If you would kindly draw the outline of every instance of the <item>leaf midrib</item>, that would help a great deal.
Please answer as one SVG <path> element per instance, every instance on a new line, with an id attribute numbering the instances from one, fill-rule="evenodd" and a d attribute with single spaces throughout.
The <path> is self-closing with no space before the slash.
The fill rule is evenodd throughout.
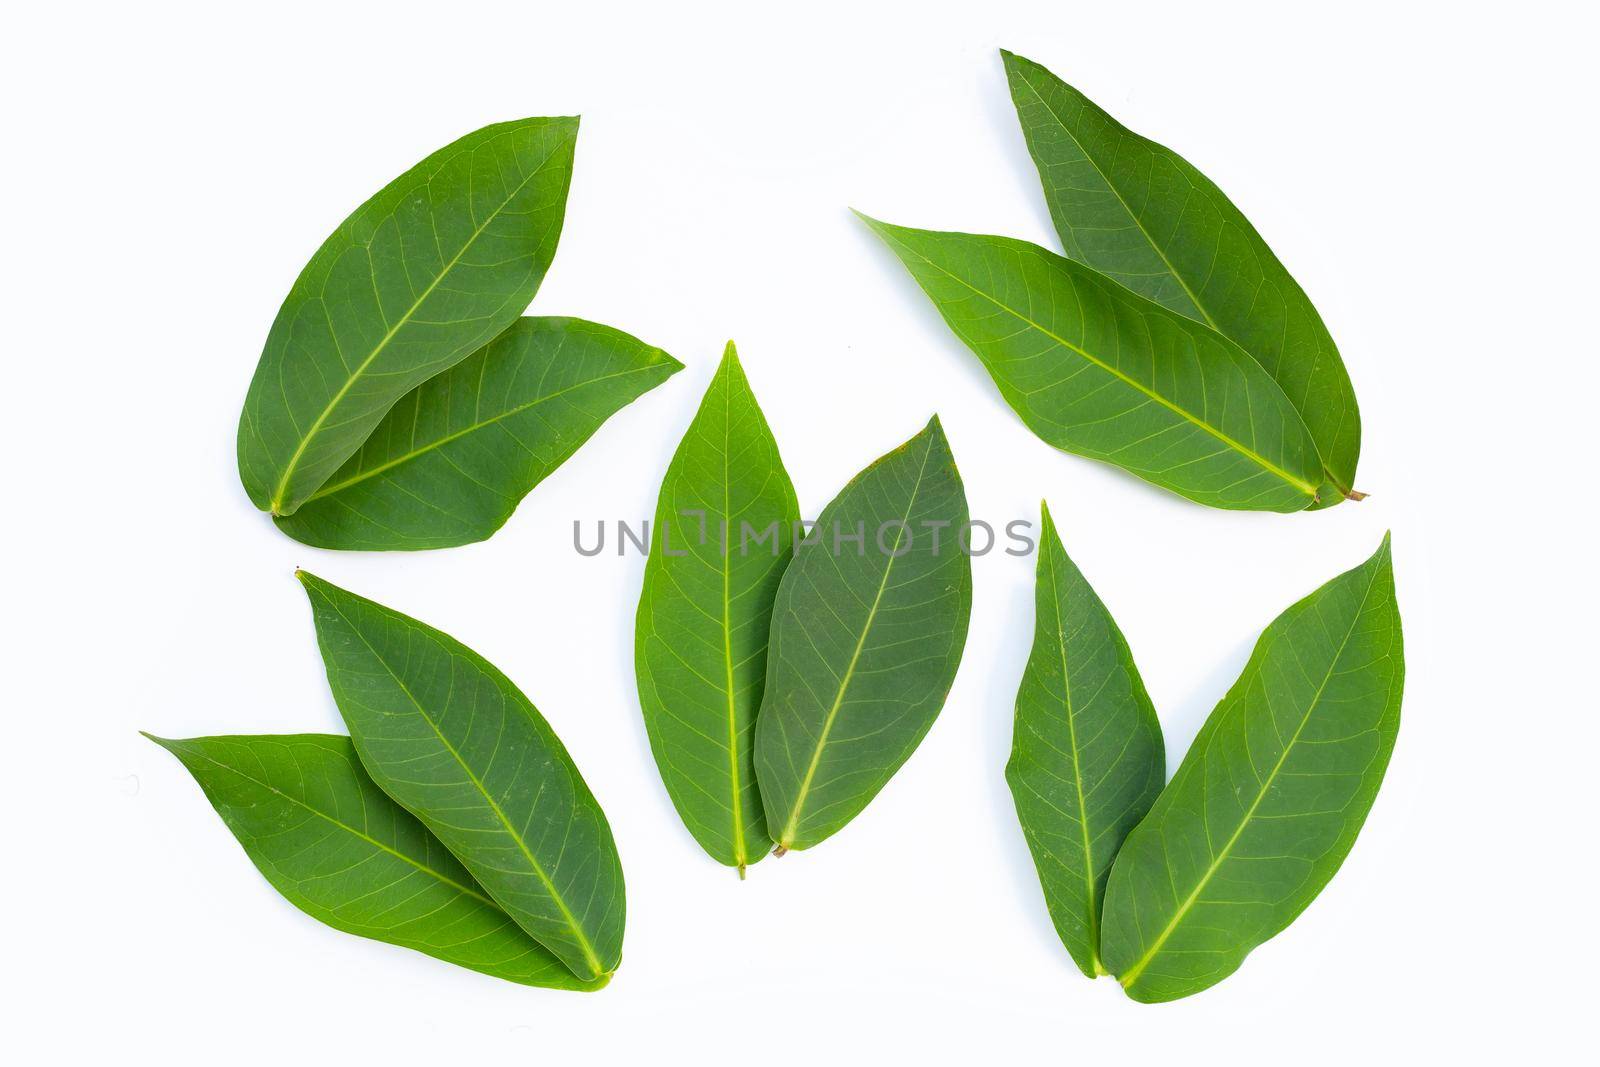
<path id="1" fill-rule="evenodd" d="M 857 642 L 840 682 L 834 701 L 825 718 L 807 771 L 803 778 L 779 844 L 786 849 L 793 846 L 800 816 L 836 718 L 839 712 L 878 610 L 897 556 L 898 549 L 907 527 L 911 510 L 915 505 L 933 443 L 930 432 L 916 480 L 909 494 L 904 516 L 898 525 L 894 546 L 891 550 L 878 588 Z"/>
<path id="2" fill-rule="evenodd" d="M 1243 349 L 1245 345 L 1229 331 L 1220 326 L 1213 317 L 1200 297 L 1190 286 L 1186 278 L 1176 267 L 1166 253 L 1164 248 L 1144 225 L 1139 215 L 1135 213 L 1120 189 L 1100 165 L 1083 141 L 1079 139 L 1050 102 L 1031 80 L 1028 71 L 1023 71 L 1022 81 L 1065 133 L 1078 147 L 1084 159 L 1097 173 L 1149 245 L 1188 298 L 1191 304 L 1202 317 L 1204 324 L 1232 340 Z M 1181 156 L 1164 146 L 1152 142 L 1126 127 L 1121 127 L 1129 136 L 1177 159 L 1180 164 L 1194 170 Z M 1327 461 L 1322 461 L 1322 468 L 1326 476 L 1343 495 L 1349 496 L 1351 489 L 1345 484 L 1348 479 L 1337 475 Z M 1067 89 L 1083 99 L 1085 106 L 1096 106 L 1075 89 L 1062 83 Z M 1306 387 L 1307 395 L 1316 377 L 1315 372 L 1307 376 Z M 1295 405 L 1291 397 L 1291 403 L 1299 413 L 1304 406 L 1306 397 L 1302 397 L 1302 402 Z M 1217 195 L 1232 208 L 1231 202 L 1218 188 Z M 1039 71 L 1044 69 L 1021 57 L 1016 57 Z M 1120 127 L 1116 120 L 1107 114 L 1107 120 Z M 1321 347 L 1319 344 L 1317 359 L 1319 363 L 1322 357 Z M 1255 353 L 1245 348 L 1248 354 L 1255 358 Z M 1105 274 L 1113 280 L 1117 280 L 1112 274 Z M 1268 374 L 1276 381 L 1276 375 Z"/>
<path id="3" fill-rule="evenodd" d="M 1224 332 L 1217 324 L 1202 302 L 1134 211 L 1120 190 L 1083 143 L 1074 133 L 1052 104 L 1043 96 L 1024 70 L 1022 81 L 1065 133 L 1078 147 L 1084 159 L 1096 172 L 1153 251 L 1202 317 L 1205 324 L 1220 333 Z M 1131 136 L 1139 136 L 1128 131 Z"/>
<path id="4" fill-rule="evenodd" d="M 897 242 L 909 252 L 945 275 L 1094 365 L 1180 416 L 1193 425 L 1211 434 L 1229 448 L 1256 463 L 1271 474 L 1315 500 L 1317 495 L 1317 487 L 1296 477 L 1222 431 L 1190 413 L 1158 393 L 1056 334 L 1028 316 L 974 285 L 902 242 Z"/>
<path id="5" fill-rule="evenodd" d="M 595 950 L 559 891 L 518 831 L 478 777 L 453 745 L 449 742 L 406 684 L 360 628 L 345 614 L 337 603 L 324 596 L 324 599 L 365 645 L 415 707 L 419 715 L 429 726 L 441 744 L 456 762 L 514 842 L 558 909 L 593 971 L 591 978 L 600 978 L 605 972 Z"/>
<path id="6" fill-rule="evenodd" d="M 732 837 L 735 863 L 741 880 L 745 877 L 748 856 L 743 823 L 741 785 L 738 761 L 737 707 L 734 680 L 734 666 L 731 642 L 731 502 L 730 498 L 731 400 L 732 367 L 723 367 L 724 398 L 723 415 L 723 515 L 721 563 L 722 577 L 722 628 L 728 724 L 728 748 L 731 800 Z"/>
<path id="7" fill-rule="evenodd" d="M 307 503 L 332 495 L 370 478 L 376 476 L 496 423 L 526 412 L 569 393 L 630 375 L 647 373 L 660 368 L 661 363 L 643 367 L 632 368 L 584 381 L 530 401 L 446 435 L 407 453 L 359 473 L 336 484 L 325 485 L 306 499 Z"/>
<path id="8" fill-rule="evenodd" d="M 1100 919 L 1098 910 L 1092 846 L 1088 823 L 1088 811 L 1083 787 L 1079 748 L 1077 738 L 1071 678 L 1068 666 L 1067 642 L 1061 619 L 1061 593 L 1055 561 L 1056 553 L 1062 550 L 1052 521 L 1050 534 L 1056 538 L 1045 555 L 1050 574 L 1051 590 L 1054 603 L 1055 626 L 1062 670 L 1064 700 L 1084 856 L 1084 874 L 1088 920 L 1088 940 L 1091 968 L 1097 975 L 1105 973 L 1100 957 L 1099 944 Z"/>
<path id="9" fill-rule="evenodd" d="M 435 878 L 446 885 L 504 914 L 503 909 L 488 897 L 372 837 L 366 833 L 261 779 L 237 767 L 220 761 L 206 753 L 189 748 L 193 754 L 222 769 L 235 774 L 271 792 L 289 803 L 302 808 L 342 829 L 361 840 Z"/>
<path id="10" fill-rule="evenodd" d="M 270 513 L 279 516 L 293 474 L 311 441 L 354 385 L 403 327 L 407 325 L 421 306 L 504 209 L 517 196 L 549 165 L 556 153 L 553 149 L 504 199 L 473 231 L 469 237 L 413 303 L 387 331 L 370 353 L 345 381 L 302 437 L 284 470 L 270 502 Z"/>
<path id="11" fill-rule="evenodd" d="M 1255 798 L 1226 843 L 1214 858 L 1194 888 L 1150 947 L 1118 980 L 1124 989 L 1130 989 L 1187 915 L 1249 825 L 1309 722 L 1360 620 L 1376 578 L 1376 570 L 1369 573 L 1367 586 L 1351 618 L 1350 624 L 1302 718 L 1266 779 L 1262 783 Z"/>

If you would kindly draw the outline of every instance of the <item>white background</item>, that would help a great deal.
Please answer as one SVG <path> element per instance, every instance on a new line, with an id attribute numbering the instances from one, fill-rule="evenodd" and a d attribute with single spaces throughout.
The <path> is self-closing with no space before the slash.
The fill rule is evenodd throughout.
<path id="1" fill-rule="evenodd" d="M 7 1041 L 114 1062 L 629 1062 L 973 1061 L 1341 1062 L 1388 1053 L 1531 1051 L 1573 1038 L 1593 994 L 1595 361 L 1594 32 L 1575 5 L 953 3 L 611 6 L 439 3 L 31 5 L 8 14 L 0 73 L 6 112 L 3 419 L 6 880 Z M 1002 523 L 1050 500 L 1069 548 L 1121 623 L 1160 712 L 1174 764 L 1275 613 L 1368 554 L 1391 527 L 1410 667 L 1400 739 L 1383 791 L 1347 864 L 1305 915 L 1211 992 L 1146 1008 L 1076 973 L 1050 926 L 1003 780 L 1013 695 L 1031 635 L 1031 561 L 993 554 L 976 562 L 971 636 L 949 704 L 921 749 L 855 824 L 816 850 L 758 864 L 745 884 L 701 855 L 670 807 L 647 749 L 632 678 L 632 623 L 643 560 L 574 553 L 572 520 L 642 518 L 727 337 L 735 338 L 809 514 L 866 463 L 941 413 L 977 515 Z M 580 112 L 584 117 L 562 248 L 532 311 L 593 317 L 665 347 L 689 368 L 618 415 L 486 544 L 422 554 L 334 554 L 291 543 L 250 507 L 234 471 L 234 421 L 269 323 L 306 257 L 355 204 L 435 147 L 492 120 Z M 1056 247 L 1004 84 L 1000 45 L 1041 61 L 1130 124 L 1190 157 L 1240 204 L 1312 295 L 1343 350 L 1364 412 L 1363 503 L 1292 517 L 1210 511 L 1036 441 L 847 204 L 900 223 L 1017 236 Z M 319 926 L 273 894 L 173 759 L 136 735 L 338 730 L 295 565 L 438 625 L 483 653 L 520 684 L 560 732 L 610 816 L 628 877 L 625 963 L 610 988 L 592 997 L 521 988 Z"/>

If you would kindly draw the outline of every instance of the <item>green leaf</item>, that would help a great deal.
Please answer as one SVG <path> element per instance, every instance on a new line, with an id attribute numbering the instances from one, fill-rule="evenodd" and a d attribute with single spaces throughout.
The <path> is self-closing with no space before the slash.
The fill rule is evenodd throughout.
<path id="1" fill-rule="evenodd" d="M 394 406 L 357 452 L 292 515 L 277 517 L 277 526 L 299 541 L 324 548 L 376 550 L 442 548 L 483 540 L 503 525 L 526 494 L 578 449 L 611 415 L 682 368 L 667 354 L 613 328 L 571 318 L 521 318 L 492 342 L 450 370 L 429 379 Z"/>
<path id="2" fill-rule="evenodd" d="M 1106 882 L 1113 860 L 1131 828 L 1147 813 L 1165 781 L 1165 758 L 1161 727 L 1122 633 L 1098 596 L 1068 556 L 1045 505 L 1037 565 L 1035 637 L 1016 700 L 1013 745 L 1006 776 L 1056 930 L 1079 968 L 1090 978 L 1106 973 L 1099 958 L 1099 930 Z"/>
<path id="3" fill-rule="evenodd" d="M 276 515 L 292 514 L 351 456 L 395 403 L 413 388 L 480 349 L 515 320 L 529 303 L 554 255 L 563 219 L 578 123 L 576 118 L 533 118 L 488 126 L 445 146 L 390 183 L 355 211 L 323 244 L 298 277 L 275 320 L 245 401 L 238 434 L 238 459 L 242 482 L 255 505 Z"/>
<path id="4" fill-rule="evenodd" d="M 1388 536 L 1366 563 L 1334 579 L 1281 614 L 1264 632 L 1242 674 L 1205 723 L 1170 784 L 1118 853 L 1107 889 L 1102 939 L 1103 962 L 1135 1000 L 1170 1001 L 1203 990 L 1233 973 L 1251 950 L 1286 927 L 1331 879 L 1351 847 L 1372 805 L 1395 743 L 1405 671 Z"/>
<path id="5" fill-rule="evenodd" d="M 1095 271 L 1026 242 L 1006 238 L 917 230 L 863 218 L 901 259 L 955 333 L 982 360 L 1006 400 L 1035 434 L 1057 448 L 1114 464 L 1195 501 L 1221 508 L 1290 512 L 1305 509 L 1317 499 L 1323 470 L 1314 442 L 1285 393 L 1247 353 L 1216 332 L 1138 296 Z"/>
<path id="6" fill-rule="evenodd" d="M 823 510 L 812 533 L 796 545 L 794 558 L 783 577 L 774 608 L 766 688 L 756 727 L 756 772 L 771 835 L 784 851 L 811 847 L 838 831 L 865 807 L 916 748 L 936 718 L 953 681 L 965 641 L 971 603 L 971 563 L 959 540 L 969 518 L 962 482 L 936 416 L 921 433 L 867 467 Z"/>
<path id="7" fill-rule="evenodd" d="M 1217 186 L 1179 155 L 1130 131 L 1072 87 L 1032 61 L 1002 51 L 1009 84 L 1030 153 L 1038 168 L 1049 210 L 1068 257 L 1101 272 L 1143 296 L 1219 331 L 1249 352 L 1280 385 L 1307 425 L 1337 493 L 1325 494 L 1322 505 L 1336 504 L 1352 489 L 1360 446 L 1360 417 L 1351 381 L 1334 343 L 1313 304 L 1250 223 Z"/>
<path id="8" fill-rule="evenodd" d="M 701 404 L 669 466 L 660 491 L 636 625 L 636 670 L 641 704 L 653 752 L 672 801 L 692 834 L 710 856 L 742 873 L 771 847 L 754 770 L 754 730 L 765 681 L 769 625 L 779 581 L 791 557 L 793 532 L 800 515 L 797 500 L 774 439 L 730 343 Z"/>
<path id="9" fill-rule="evenodd" d="M 625 909 L 622 872 L 607 820 L 562 744 L 529 700 L 496 668 L 448 635 L 303 572 L 297 572 L 308 593 L 331 689 L 365 769 L 387 794 L 418 818 L 464 865 L 504 911 L 583 980 L 596 980 L 614 971 L 620 959 Z"/>
<path id="10" fill-rule="evenodd" d="M 299 909 L 335 929 L 416 950 L 457 965 L 522 984 L 580 990 L 599 989 L 606 981 L 584 982 L 508 917 L 424 826 L 386 796 L 361 768 L 349 738 L 327 735 L 228 736 L 170 740 L 146 735 L 182 761 L 264 878 Z"/>

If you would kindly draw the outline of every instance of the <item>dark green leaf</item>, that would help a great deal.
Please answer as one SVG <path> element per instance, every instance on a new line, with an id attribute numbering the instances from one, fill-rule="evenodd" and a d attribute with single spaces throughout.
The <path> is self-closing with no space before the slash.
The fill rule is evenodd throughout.
<path id="1" fill-rule="evenodd" d="M 984 363 L 1006 400 L 1034 433 L 1057 448 L 1113 464 L 1201 503 L 1224 508 L 1289 512 L 1305 509 L 1318 498 L 1322 463 L 1310 435 L 1285 393 L 1249 354 L 1211 329 L 1138 296 L 1095 271 L 1026 242 L 1006 238 L 916 230 L 865 219 L 901 259 L 956 334 Z"/>
<path id="2" fill-rule="evenodd" d="M 1251 950 L 1286 927 L 1326 885 L 1347 855 L 1377 794 L 1397 733 L 1404 672 L 1401 626 L 1396 604 L 1388 537 L 1369 561 L 1331 581 L 1281 614 L 1264 632 L 1241 676 L 1209 717 L 1171 782 L 1119 852 L 1107 889 L 1102 938 L 1102 959 L 1134 999 L 1150 1002 L 1176 999 L 1203 990 L 1233 973 Z"/>
<path id="3" fill-rule="evenodd" d="M 301 273 L 277 315 L 246 398 L 237 438 L 240 475 L 254 504 L 277 515 L 290 515 L 337 471 L 402 395 L 483 347 L 520 315 L 532 298 L 555 252 L 562 224 L 578 125 L 576 118 L 534 118 L 487 126 L 439 150 L 389 184 L 354 212 L 323 244 Z"/>
<path id="4" fill-rule="evenodd" d="M 1360 446 L 1360 418 L 1351 382 L 1333 341 L 1310 300 L 1246 218 L 1215 184 L 1179 155 L 1128 130 L 1075 89 L 1031 61 L 1003 51 L 1010 87 L 1029 150 L 1038 168 L 1051 215 L 1068 257 L 1095 269 L 1165 307 L 1217 329 L 1252 355 L 1283 389 L 1309 429 L 1337 493 L 1325 494 L 1322 505 L 1337 503 L 1352 488 Z"/>
<path id="5" fill-rule="evenodd" d="M 568 989 L 597 989 L 606 981 L 584 982 L 510 919 L 422 824 L 388 798 L 361 769 L 349 738 L 324 734 L 151 739 L 181 760 L 262 875 L 294 905 L 317 920 L 342 931 L 414 949 L 458 965 L 522 984 Z"/>
<path id="6" fill-rule="evenodd" d="M 1017 696 L 1012 753 L 1005 772 L 1056 930 L 1079 968 L 1090 978 L 1106 973 L 1099 959 L 1099 930 L 1106 880 L 1122 840 L 1151 807 L 1165 780 L 1165 760 L 1161 727 L 1121 631 L 1099 598 L 1067 554 L 1045 506 L 1037 562 L 1035 638 Z"/>
<path id="7" fill-rule="evenodd" d="M 330 685 L 364 768 L 386 793 L 423 822 L 516 922 L 586 981 L 610 975 L 620 960 L 624 918 L 623 876 L 609 825 L 566 750 L 535 707 L 499 670 L 447 634 L 299 571 L 309 597 Z"/>
<path id="8" fill-rule="evenodd" d="M 522 318 L 488 345 L 450 370 L 429 379 L 394 406 L 356 453 L 292 515 L 277 517 L 278 526 L 297 540 L 324 548 L 377 550 L 441 548 L 484 540 L 508 519 L 524 495 L 576 451 L 612 414 L 680 369 L 682 365 L 662 351 L 609 327 L 570 318 Z"/>
<path id="9" fill-rule="evenodd" d="M 636 669 L 640 698 L 652 749 L 673 803 L 694 837 L 714 859 L 743 871 L 771 847 L 754 771 L 754 730 L 765 679 L 769 627 L 778 583 L 790 558 L 799 505 L 775 443 L 730 342 L 700 407 L 669 466 L 661 487 L 636 625 Z"/>
<path id="10" fill-rule="evenodd" d="M 784 850 L 808 848 L 832 835 L 859 813 L 913 752 L 934 721 L 951 686 L 964 645 L 971 604 L 971 562 L 959 542 L 969 517 L 963 486 L 937 416 L 921 433 L 867 467 L 824 509 L 811 536 L 798 544 L 780 585 L 773 616 L 766 688 L 756 729 L 756 770 L 771 835 Z"/>

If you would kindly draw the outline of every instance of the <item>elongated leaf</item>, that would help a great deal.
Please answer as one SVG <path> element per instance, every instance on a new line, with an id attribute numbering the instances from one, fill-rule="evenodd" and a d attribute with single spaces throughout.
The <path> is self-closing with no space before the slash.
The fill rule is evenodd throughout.
<path id="1" fill-rule="evenodd" d="M 938 714 L 953 681 L 965 641 L 971 605 L 971 562 L 958 540 L 969 518 L 963 486 L 940 423 L 935 416 L 921 432 L 859 473 L 823 511 L 812 534 L 799 543 L 779 588 L 772 621 L 766 688 L 756 730 L 756 771 L 771 836 L 784 850 L 809 848 L 837 832 L 866 806 L 917 747 Z"/>
<path id="2" fill-rule="evenodd" d="M 584 982 L 510 919 L 422 824 L 388 798 L 361 768 L 349 738 L 327 735 L 205 737 L 179 740 L 150 738 L 183 762 L 262 875 L 297 908 L 335 929 L 420 951 L 448 962 L 522 984 L 567 989 L 597 989 L 606 981 Z"/>
<path id="3" fill-rule="evenodd" d="M 292 515 L 276 518 L 279 528 L 303 543 L 334 549 L 431 549 L 485 540 L 507 520 L 525 495 L 576 451 L 613 413 L 682 368 L 664 352 L 610 327 L 569 318 L 522 318 L 477 353 L 418 387 L 394 406 L 357 452 Z"/>
<path id="4" fill-rule="evenodd" d="M 1309 429 L 1337 493 L 1324 494 L 1322 505 L 1336 504 L 1353 486 L 1360 444 L 1360 419 L 1353 388 L 1338 350 L 1310 300 L 1246 218 L 1215 185 L 1181 156 L 1128 130 L 1075 89 L 1031 61 L 1003 51 L 1010 87 L 1029 150 L 1038 168 L 1051 215 L 1068 257 L 1106 274 L 1141 295 L 1222 332 L 1251 354 L 1280 385 Z"/>
<path id="5" fill-rule="evenodd" d="M 1066 553 L 1046 505 L 1043 509 L 1037 568 L 1035 638 L 1017 695 L 1013 747 L 1005 772 L 1056 930 L 1079 968 L 1090 978 L 1106 973 L 1099 959 L 1099 931 L 1106 881 L 1114 859 L 1129 831 L 1148 811 L 1166 779 L 1162 731 L 1123 635 L 1100 599 Z"/>
<path id="6" fill-rule="evenodd" d="M 352 455 L 396 401 L 416 386 L 473 354 L 513 322 L 531 300 L 555 252 L 563 218 L 577 128 L 575 118 L 534 118 L 487 126 L 437 151 L 375 194 L 326 240 L 301 273 L 277 315 L 246 398 L 237 438 L 241 480 L 255 505 L 276 515 L 291 515 Z"/>
<path id="7" fill-rule="evenodd" d="M 1223 508 L 1293 512 L 1316 501 L 1323 472 L 1315 445 L 1285 393 L 1246 352 L 1214 331 L 1136 295 L 1097 272 L 1028 243 L 1012 239 L 902 228 L 867 219 L 905 264 L 959 338 L 982 360 L 1008 403 L 1036 435 L 1057 448 L 1113 464 L 1200 503 Z"/>
<path id="8" fill-rule="evenodd" d="M 1326 885 L 1347 855 L 1375 798 L 1396 738 L 1404 673 L 1402 638 L 1387 536 L 1377 552 L 1364 564 L 1334 579 L 1281 614 L 1264 632 L 1241 676 L 1210 716 L 1172 780 L 1116 858 L 1107 890 L 1102 941 L 1103 960 L 1134 999 L 1151 1002 L 1176 999 L 1205 989 L 1233 973 L 1251 950 L 1286 927 Z"/>
<path id="9" fill-rule="evenodd" d="M 537 710 L 501 672 L 451 637 L 412 619 L 300 571 L 311 602 L 319 643 L 334 696 L 365 769 L 387 794 L 418 818 L 462 863 L 501 908 L 583 980 L 598 979 L 613 972 L 620 959 L 624 917 L 623 878 L 609 824 L 564 747 Z"/>
<path id="10" fill-rule="evenodd" d="M 659 495 L 636 626 L 636 668 L 641 704 L 653 752 L 674 805 L 691 833 L 711 857 L 742 872 L 771 848 L 754 769 L 754 729 L 765 680 L 769 625 L 778 584 L 790 558 L 799 505 L 772 435 L 730 342 L 700 407 L 669 466 Z"/>

